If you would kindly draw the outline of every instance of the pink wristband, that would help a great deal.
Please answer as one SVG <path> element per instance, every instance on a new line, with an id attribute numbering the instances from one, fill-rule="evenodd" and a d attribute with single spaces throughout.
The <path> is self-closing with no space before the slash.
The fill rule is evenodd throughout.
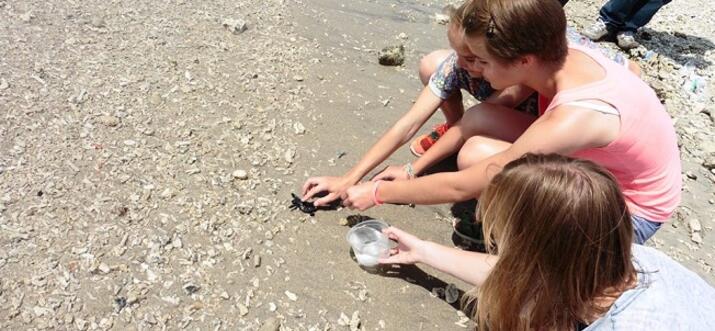
<path id="1" fill-rule="evenodd" d="M 382 181 L 383 180 L 379 180 L 377 181 L 376 181 L 373 189 L 373 193 L 372 197 L 373 203 L 377 206 L 382 205 L 384 202 L 380 200 L 379 200 L 377 192 L 380 184 Z"/>

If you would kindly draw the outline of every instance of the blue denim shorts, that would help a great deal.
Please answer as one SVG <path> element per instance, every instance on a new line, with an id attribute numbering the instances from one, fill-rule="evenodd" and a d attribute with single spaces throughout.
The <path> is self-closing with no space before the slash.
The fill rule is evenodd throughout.
<path id="1" fill-rule="evenodd" d="M 648 220 L 640 216 L 632 215 L 631 218 L 634 230 L 634 242 L 637 244 L 643 244 L 651 237 L 655 234 L 662 225 L 662 223 Z"/>

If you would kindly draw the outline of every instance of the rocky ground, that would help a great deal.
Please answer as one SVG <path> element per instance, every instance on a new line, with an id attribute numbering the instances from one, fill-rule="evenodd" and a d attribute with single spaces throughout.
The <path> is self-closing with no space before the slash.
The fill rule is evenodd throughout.
<path id="1" fill-rule="evenodd" d="M 0 306 L 0 328 L 7 330 L 34 329 L 86 330 L 100 329 L 377 330 L 461 330 L 470 323 L 451 301 L 455 287 L 466 291 L 469 286 L 423 266 L 365 272 L 352 260 L 344 237 L 350 222 L 358 216 L 378 217 L 431 240 L 450 244 L 452 206 L 385 206 L 357 215 L 348 210 L 318 213 L 313 217 L 288 209 L 291 195 L 309 175 L 338 175 L 347 170 L 385 129 L 409 107 L 421 87 L 415 69 L 420 56 L 433 49 L 446 47 L 445 28 L 436 18 L 444 2 L 359 0 L 349 2 L 284 0 L 254 1 L 24 1 L 0 0 Z M 712 231 L 715 220 L 713 106 L 715 32 L 709 21 L 715 10 L 708 0 L 669 3 L 641 35 L 644 46 L 629 54 L 644 68 L 644 77 L 657 91 L 673 117 L 680 138 L 685 180 L 684 201 L 672 221 L 650 242 L 715 284 Z M 575 27 L 585 26 L 595 17 L 600 1 L 573 1 L 567 5 L 567 14 Z M 376 52 L 384 46 L 404 44 L 407 62 L 399 68 L 378 65 Z M 403 148 L 389 162 L 407 162 L 410 153 Z"/>

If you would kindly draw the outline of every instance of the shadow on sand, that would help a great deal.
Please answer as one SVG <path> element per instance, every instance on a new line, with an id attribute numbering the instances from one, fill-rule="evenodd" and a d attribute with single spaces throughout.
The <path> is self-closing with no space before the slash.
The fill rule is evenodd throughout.
<path id="1" fill-rule="evenodd" d="M 711 50 L 715 49 L 715 44 L 708 39 L 679 32 L 666 32 L 643 28 L 638 34 L 638 38 L 642 45 L 648 49 L 668 58 L 681 65 L 692 64 L 699 69 L 706 69 L 713 64 L 705 58 L 706 53 Z"/>
<path id="2" fill-rule="evenodd" d="M 464 301 L 466 292 L 453 286 L 449 286 L 456 290 L 455 294 L 446 295 L 445 290 L 450 284 L 442 280 L 427 273 L 416 265 L 388 265 L 379 267 L 375 272 L 385 277 L 400 278 L 408 282 L 419 286 L 431 294 L 436 296 L 442 301 L 457 310 L 461 310 L 469 317 L 475 303 Z M 463 306 L 463 302 L 468 305 Z"/>
<path id="3" fill-rule="evenodd" d="M 470 200 L 454 203 L 450 209 L 451 215 L 460 222 L 473 223 L 476 221 L 475 212 L 478 202 L 475 198 Z M 456 155 L 454 155 L 438 163 L 424 172 L 424 175 L 427 175 L 442 172 L 451 172 L 458 171 L 456 160 Z M 453 244 L 461 249 L 480 252 L 486 252 L 486 249 L 483 244 L 478 244 L 468 241 L 461 237 L 454 231 L 451 238 Z M 483 240 L 480 233 L 475 234 L 478 240 Z"/>
<path id="4" fill-rule="evenodd" d="M 366 272 L 392 278 L 400 278 L 410 283 L 418 285 L 444 302 L 450 305 L 456 310 L 469 311 L 462 309 L 462 299 L 465 293 L 463 290 L 454 287 L 454 285 L 450 286 L 455 293 L 445 294 L 446 290 L 449 284 L 442 280 L 427 273 L 415 265 L 405 265 L 394 264 L 390 265 L 380 265 L 376 267 L 361 267 Z M 360 214 L 355 214 L 347 217 L 348 227 L 352 227 L 362 222 L 373 218 L 369 216 Z M 357 262 L 354 251 L 350 248 L 349 253 L 352 260 Z"/>

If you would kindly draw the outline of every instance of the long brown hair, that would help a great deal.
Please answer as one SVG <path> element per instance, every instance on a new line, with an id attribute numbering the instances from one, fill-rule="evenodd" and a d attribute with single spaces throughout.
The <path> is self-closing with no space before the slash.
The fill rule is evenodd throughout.
<path id="1" fill-rule="evenodd" d="M 510 163 L 494 178 L 481 196 L 478 214 L 483 223 L 484 234 L 491 252 L 497 247 L 499 259 L 483 285 L 475 290 L 477 302 L 476 319 L 480 330 L 486 330 L 573 329 L 577 321 L 590 321 L 592 317 L 605 313 L 609 307 L 598 306 L 598 298 L 612 297 L 635 280 L 636 274 L 631 259 L 633 229 L 626 203 L 615 179 L 608 171 L 592 162 L 573 159 L 554 154 L 548 155 L 528 154 Z"/>
<path id="2" fill-rule="evenodd" d="M 566 36 L 566 19 L 561 3 L 556 0 L 468 0 L 452 13 L 451 19 L 463 27 L 468 38 L 485 37 L 488 52 L 502 63 L 510 63 L 525 55 L 534 55 L 542 61 L 550 63 L 562 63 L 569 51 Z"/>

